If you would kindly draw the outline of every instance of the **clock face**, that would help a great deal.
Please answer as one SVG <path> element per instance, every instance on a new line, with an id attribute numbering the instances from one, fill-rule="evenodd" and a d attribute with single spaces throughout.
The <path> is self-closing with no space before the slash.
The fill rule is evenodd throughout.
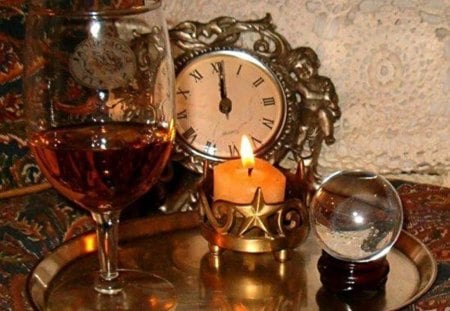
<path id="1" fill-rule="evenodd" d="M 196 57 L 183 66 L 177 75 L 176 84 L 176 125 L 179 143 L 185 147 L 193 154 L 202 158 L 219 161 L 239 156 L 240 140 L 243 133 L 249 137 L 253 145 L 253 149 L 256 155 L 263 154 L 276 140 L 280 134 L 286 119 L 286 102 L 283 90 L 278 80 L 269 67 L 247 53 L 235 50 L 209 52 Z"/>

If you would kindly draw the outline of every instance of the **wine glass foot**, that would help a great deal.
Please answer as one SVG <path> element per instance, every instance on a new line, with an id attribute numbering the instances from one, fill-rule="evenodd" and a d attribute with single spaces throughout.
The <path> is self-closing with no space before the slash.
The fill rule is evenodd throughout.
<path id="1" fill-rule="evenodd" d="M 122 291 L 124 285 L 121 278 L 118 276 L 110 280 L 107 280 L 103 278 L 99 273 L 95 282 L 95 286 L 94 287 L 96 291 L 102 294 L 109 295 L 113 295 L 117 294 Z"/>
<path id="2" fill-rule="evenodd" d="M 175 310 L 177 300 L 174 286 L 168 281 L 156 275 L 142 271 L 132 270 L 120 270 L 120 274 L 115 285 L 120 283 L 120 287 L 113 287 L 110 292 L 104 286 L 101 292 L 91 286 L 96 282 L 99 277 L 99 272 L 88 273 L 64 280 L 59 284 L 53 284 L 48 293 L 46 301 L 46 310 L 87 310 Z"/>

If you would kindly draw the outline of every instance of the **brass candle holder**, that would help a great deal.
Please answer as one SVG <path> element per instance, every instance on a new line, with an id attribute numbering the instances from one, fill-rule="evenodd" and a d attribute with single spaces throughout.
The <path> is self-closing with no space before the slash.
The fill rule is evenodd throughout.
<path id="1" fill-rule="evenodd" d="M 199 211 L 201 219 L 201 234 L 208 241 L 210 252 L 218 256 L 224 249 L 248 253 L 263 253 L 272 252 L 276 260 L 283 262 L 290 258 L 293 250 L 307 238 L 310 227 L 307 207 L 303 201 L 297 198 L 289 198 L 282 202 L 274 203 L 266 203 L 260 187 L 256 190 L 252 201 L 245 204 L 240 204 L 222 200 L 212 201 L 212 170 L 204 169 L 204 176 L 199 188 Z"/>

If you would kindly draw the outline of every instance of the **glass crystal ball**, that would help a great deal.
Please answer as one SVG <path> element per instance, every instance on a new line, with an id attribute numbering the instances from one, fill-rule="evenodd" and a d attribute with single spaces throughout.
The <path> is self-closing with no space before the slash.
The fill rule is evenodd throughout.
<path id="1" fill-rule="evenodd" d="M 360 262 L 372 261 L 380 258 L 387 254 L 397 239 L 401 231 L 403 219 L 402 203 L 394 187 L 383 177 L 369 172 L 352 170 L 354 171 L 341 171 L 334 174 L 325 179 L 311 200 L 310 213 L 311 227 L 324 251 L 335 258 L 343 261 Z"/>

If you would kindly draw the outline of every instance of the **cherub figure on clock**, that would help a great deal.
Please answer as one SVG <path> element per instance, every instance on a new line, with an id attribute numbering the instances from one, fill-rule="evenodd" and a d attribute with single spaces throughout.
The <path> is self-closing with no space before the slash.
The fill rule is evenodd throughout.
<path id="1" fill-rule="evenodd" d="M 298 135 L 296 141 L 289 147 L 296 162 L 301 161 L 310 169 L 313 176 L 316 181 L 320 180 L 320 176 L 317 171 L 318 161 L 323 141 L 328 145 L 335 143 L 334 130 L 334 124 L 340 117 L 341 113 L 338 103 L 338 97 L 333 84 L 329 78 L 319 75 L 318 70 L 320 66 L 320 62 L 315 52 L 310 47 L 300 47 L 289 51 L 286 60 L 286 67 L 289 71 L 289 77 L 288 82 L 296 97 L 298 117 Z"/>

